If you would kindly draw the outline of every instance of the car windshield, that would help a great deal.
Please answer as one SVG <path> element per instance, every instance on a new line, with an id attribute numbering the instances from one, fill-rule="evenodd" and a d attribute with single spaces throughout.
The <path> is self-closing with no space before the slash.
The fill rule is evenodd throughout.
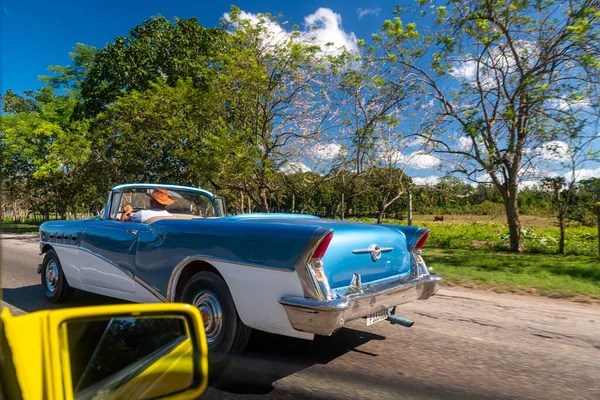
<path id="1" fill-rule="evenodd" d="M 209 197 L 201 193 L 183 190 L 176 190 L 170 189 L 167 191 L 170 204 L 166 205 L 166 210 L 171 214 L 178 214 L 189 215 L 202 218 L 216 217 L 217 215 L 214 204 Z M 114 194 L 113 202 L 113 207 L 111 211 L 111 219 L 120 219 L 125 207 L 130 205 L 134 212 L 142 210 L 147 210 L 152 208 L 151 202 L 153 193 L 155 192 L 155 188 L 133 188 L 123 190 Z"/>

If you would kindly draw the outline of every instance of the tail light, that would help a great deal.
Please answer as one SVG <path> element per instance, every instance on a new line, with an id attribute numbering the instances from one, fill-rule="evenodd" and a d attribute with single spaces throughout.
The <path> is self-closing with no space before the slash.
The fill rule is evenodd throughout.
<path id="1" fill-rule="evenodd" d="M 307 268 L 312 279 L 316 292 L 316 297 L 323 300 L 326 299 L 333 299 L 334 297 L 328 282 L 327 276 L 323 270 L 323 263 L 322 259 L 324 256 L 333 237 L 333 232 L 331 232 L 322 238 L 313 252 L 307 266 Z"/>
<path id="2" fill-rule="evenodd" d="M 417 242 L 414 247 L 414 250 L 420 250 L 425 244 L 429 236 L 429 231 L 426 232 L 426 233 L 421 236 Z"/>
<path id="3" fill-rule="evenodd" d="M 330 233 L 327 235 L 322 239 L 313 253 L 311 257 L 311 261 L 323 258 L 331 241 L 333 237 L 333 233 Z"/>

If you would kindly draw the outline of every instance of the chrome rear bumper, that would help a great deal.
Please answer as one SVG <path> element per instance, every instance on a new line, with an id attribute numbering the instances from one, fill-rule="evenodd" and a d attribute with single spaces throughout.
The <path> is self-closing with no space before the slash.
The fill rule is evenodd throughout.
<path id="1" fill-rule="evenodd" d="M 385 308 L 389 308 L 416 300 L 426 300 L 437 292 L 439 282 L 443 279 L 439 276 L 426 273 L 418 276 L 412 275 L 399 279 L 371 285 L 363 285 L 361 292 L 353 293 L 337 294 L 337 298 L 332 300 L 322 300 L 294 297 L 282 297 L 279 302 L 285 307 L 291 325 L 297 330 L 322 335 L 329 335 L 343 326 L 346 322 L 366 316 Z"/>

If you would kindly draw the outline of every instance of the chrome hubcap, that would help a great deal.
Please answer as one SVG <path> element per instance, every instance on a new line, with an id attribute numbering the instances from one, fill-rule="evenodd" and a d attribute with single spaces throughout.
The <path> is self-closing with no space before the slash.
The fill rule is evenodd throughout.
<path id="1" fill-rule="evenodd" d="M 206 337 L 208 345 L 210 346 L 215 343 L 221 333 L 223 324 L 222 319 L 222 310 L 216 295 L 211 290 L 201 290 L 195 297 L 192 304 L 199 309 L 203 319 Z"/>
<path id="2" fill-rule="evenodd" d="M 45 281 L 47 290 L 51 293 L 55 293 L 58 283 L 58 269 L 57 265 L 55 261 L 51 260 L 46 266 L 45 275 Z"/>

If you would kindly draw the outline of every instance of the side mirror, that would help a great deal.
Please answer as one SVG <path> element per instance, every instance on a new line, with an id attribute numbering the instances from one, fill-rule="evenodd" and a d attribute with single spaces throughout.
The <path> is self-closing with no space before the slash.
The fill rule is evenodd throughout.
<path id="1" fill-rule="evenodd" d="M 44 398 L 105 399 L 190 399 L 199 397 L 205 390 L 208 378 L 207 347 L 201 315 L 197 308 L 182 304 L 127 304 L 110 306 L 87 307 L 38 312 L 19 317 L 13 317 L 5 324 L 8 341 L 11 345 L 19 382 L 24 374 L 25 382 L 20 382 L 23 392 L 27 392 L 32 383 L 32 376 L 27 376 L 26 370 L 32 370 L 31 346 L 26 350 L 27 343 L 14 336 L 18 332 L 15 328 L 29 320 L 30 330 L 34 317 L 44 320 L 41 324 L 44 347 L 38 361 L 44 372 L 44 384 L 38 382 L 37 387 L 55 392 L 51 395 L 43 392 Z"/>

